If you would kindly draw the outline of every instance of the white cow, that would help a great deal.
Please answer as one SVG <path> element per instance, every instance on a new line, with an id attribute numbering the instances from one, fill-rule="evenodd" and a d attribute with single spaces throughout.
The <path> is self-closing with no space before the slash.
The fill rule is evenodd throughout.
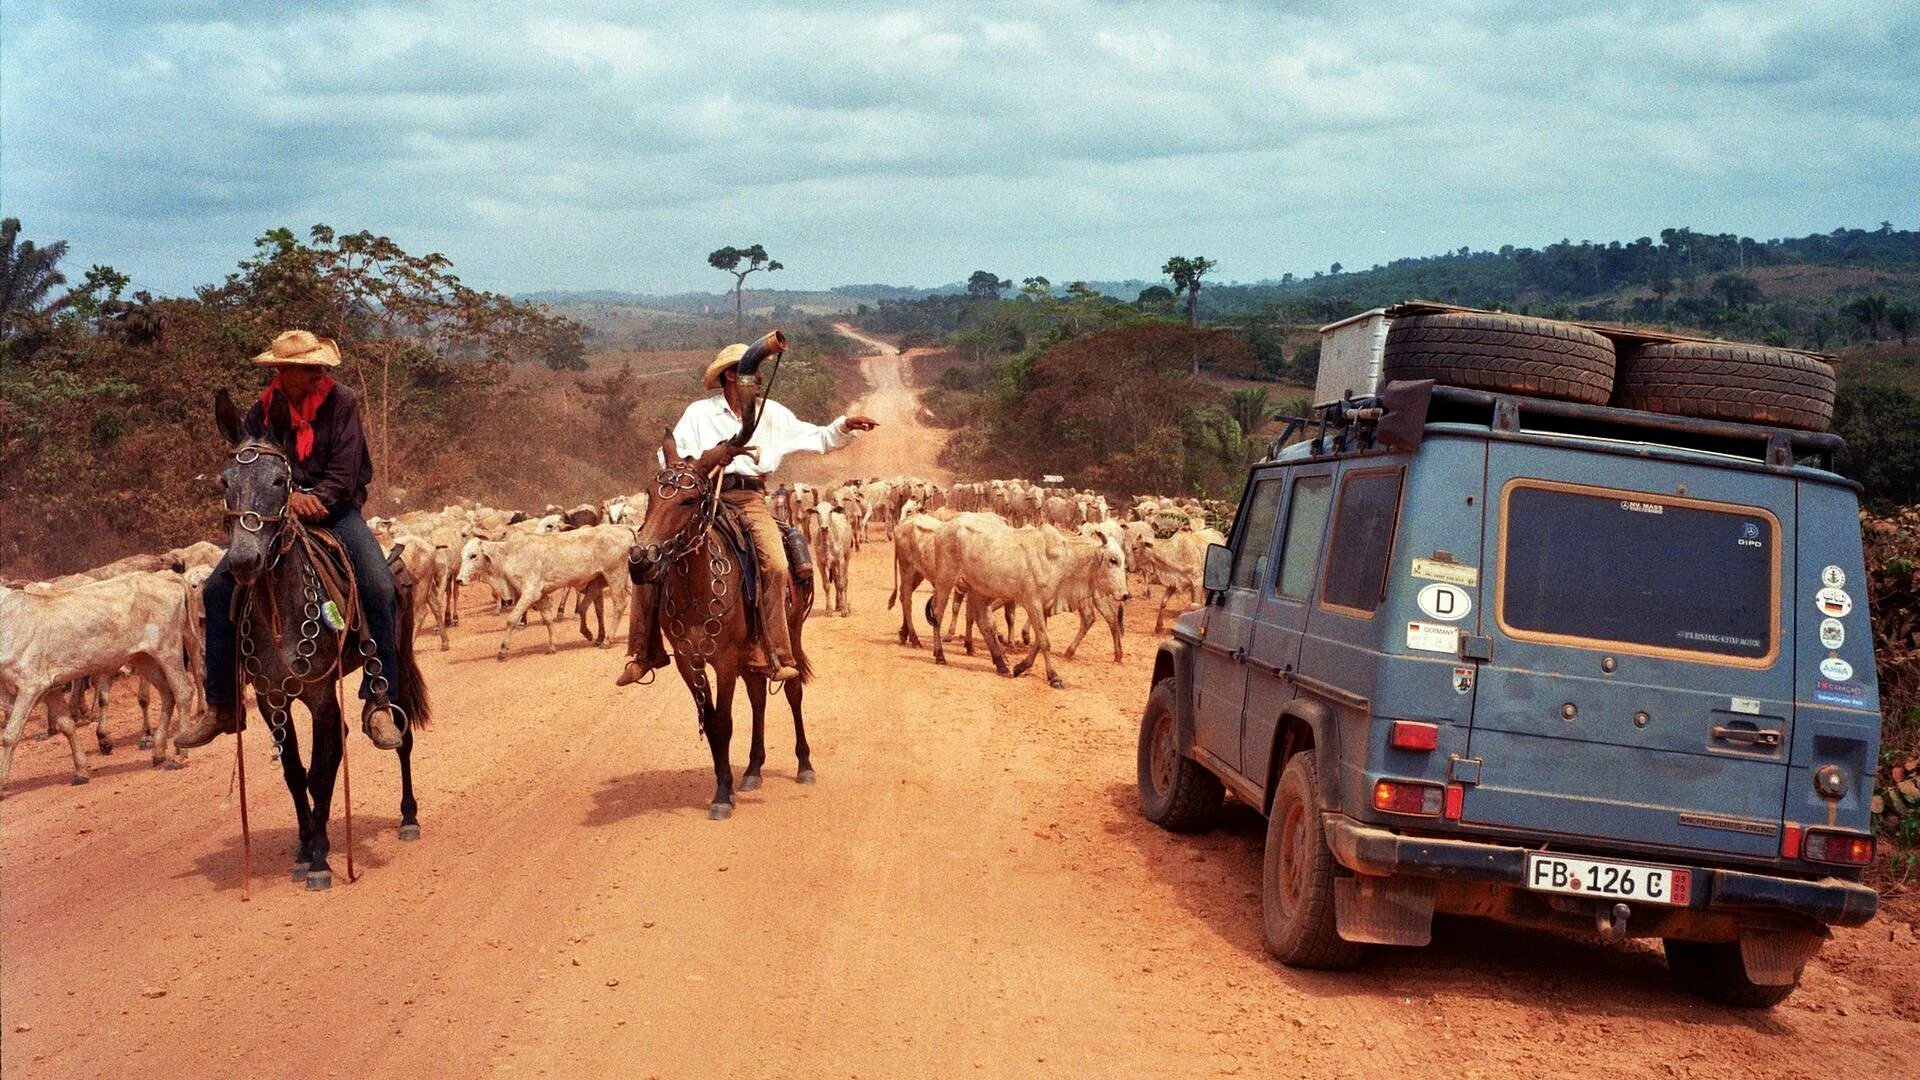
<path id="1" fill-rule="evenodd" d="M 611 590 L 615 598 L 615 619 L 623 612 L 628 593 L 627 560 L 635 536 L 631 529 L 618 525 L 588 527 L 552 535 L 533 534 L 499 542 L 470 538 L 463 551 L 459 579 L 463 584 L 482 580 L 493 586 L 497 594 L 515 597 L 497 659 L 506 660 L 511 638 L 529 611 L 537 608 L 548 630 L 548 653 L 556 651 L 549 598 L 568 588 L 584 591 Z M 608 647 L 602 605 L 599 644 Z M 583 636 L 587 636 L 584 612 L 580 619 Z"/>

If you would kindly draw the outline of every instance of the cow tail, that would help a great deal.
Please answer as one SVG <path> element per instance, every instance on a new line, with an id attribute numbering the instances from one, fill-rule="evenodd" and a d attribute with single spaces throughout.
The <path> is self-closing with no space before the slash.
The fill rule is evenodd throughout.
<path id="1" fill-rule="evenodd" d="M 427 687 L 416 660 L 414 645 L 416 614 L 413 587 L 397 589 L 397 631 L 396 651 L 401 670 L 399 704 L 407 718 L 410 728 L 424 730 L 430 724 L 430 702 Z"/>
<path id="2" fill-rule="evenodd" d="M 893 560 L 893 586 L 887 601 L 887 610 L 892 610 L 899 599 L 899 584 L 901 578 L 898 553 L 896 548 Z"/>

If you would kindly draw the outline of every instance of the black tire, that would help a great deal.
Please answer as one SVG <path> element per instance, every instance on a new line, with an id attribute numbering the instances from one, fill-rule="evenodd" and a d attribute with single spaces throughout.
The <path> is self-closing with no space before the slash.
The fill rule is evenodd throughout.
<path id="1" fill-rule="evenodd" d="M 1832 367 L 1814 357 L 1784 350 L 1739 344 L 1671 343 L 1640 346 L 1621 357 L 1613 403 L 1620 407 L 1682 416 L 1772 425 L 1822 433 L 1831 425 L 1837 385 Z"/>
<path id="2" fill-rule="evenodd" d="M 1738 942 L 1705 943 L 1666 939 L 1663 943 L 1670 973 L 1676 984 L 1688 991 L 1720 1004 L 1742 1008 L 1770 1008 L 1782 1002 L 1798 988 L 1798 983 L 1782 986 L 1756 984 L 1748 978 Z"/>
<path id="3" fill-rule="evenodd" d="M 1443 385 L 1593 404 L 1605 404 L 1613 392 L 1616 366 L 1614 343 L 1598 333 L 1570 324 L 1507 314 L 1444 313 L 1397 318 L 1391 322 L 1383 353 L 1383 378 L 1388 381 L 1431 379 Z"/>
<path id="4" fill-rule="evenodd" d="M 1176 681 L 1165 678 L 1152 687 L 1143 716 L 1138 751 L 1138 781 L 1142 816 L 1172 832 L 1190 832 L 1204 829 L 1215 819 L 1224 801 L 1224 789 L 1218 778 L 1187 756 L 1180 742 L 1178 717 L 1175 708 Z"/>
<path id="5" fill-rule="evenodd" d="M 1319 812 L 1317 770 L 1311 751 L 1296 754 L 1284 767 L 1269 818 L 1263 861 L 1262 902 L 1265 939 L 1269 954 L 1289 966 L 1334 970 L 1352 968 L 1364 957 L 1365 944 L 1343 940 L 1337 933 L 1333 882 L 1342 872 L 1327 845 Z"/>

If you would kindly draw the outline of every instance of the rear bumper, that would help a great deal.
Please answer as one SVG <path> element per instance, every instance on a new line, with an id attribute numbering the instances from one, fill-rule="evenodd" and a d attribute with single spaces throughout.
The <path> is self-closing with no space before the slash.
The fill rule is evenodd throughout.
<path id="1" fill-rule="evenodd" d="M 1355 872 L 1379 876 L 1396 874 L 1525 888 L 1526 848 L 1474 841 L 1400 835 L 1383 828 L 1364 824 L 1338 813 L 1324 814 L 1326 839 L 1337 861 Z M 1693 877 L 1692 908 L 1730 914 L 1742 912 L 1791 912 L 1828 925 L 1857 926 L 1869 921 L 1877 911 L 1878 894 L 1868 886 L 1831 878 L 1814 881 L 1714 868 L 1690 867 Z M 1684 860 L 1662 860 L 1684 866 Z"/>

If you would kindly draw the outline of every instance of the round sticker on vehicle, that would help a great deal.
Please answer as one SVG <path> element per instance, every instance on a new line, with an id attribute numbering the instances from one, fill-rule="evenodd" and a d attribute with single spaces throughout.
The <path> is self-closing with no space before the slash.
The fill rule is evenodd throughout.
<path id="1" fill-rule="evenodd" d="M 1823 620 L 1819 627 L 1818 634 L 1821 645 L 1830 650 L 1838 649 L 1844 644 L 1846 637 L 1844 624 L 1835 618 L 1828 618 Z"/>
<path id="2" fill-rule="evenodd" d="M 1834 682 L 1845 682 L 1851 680 L 1854 674 L 1854 669 L 1850 663 L 1837 657 L 1830 657 L 1819 663 L 1819 670 L 1823 677 Z"/>
<path id="3" fill-rule="evenodd" d="M 1418 594 L 1418 605 L 1424 614 L 1430 618 L 1449 622 L 1463 619 L 1470 612 L 1472 604 L 1469 594 L 1459 587 L 1445 583 L 1435 583 L 1423 587 Z"/>
<path id="4" fill-rule="evenodd" d="M 1843 618 L 1851 612 L 1853 602 L 1849 594 L 1838 588 L 1829 587 L 1819 590 L 1815 598 L 1815 607 L 1828 617 Z"/>
<path id="5" fill-rule="evenodd" d="M 1823 586 L 1834 589 L 1844 588 L 1847 578 L 1844 570 L 1836 565 L 1828 565 L 1822 570 L 1821 579 Z"/>

